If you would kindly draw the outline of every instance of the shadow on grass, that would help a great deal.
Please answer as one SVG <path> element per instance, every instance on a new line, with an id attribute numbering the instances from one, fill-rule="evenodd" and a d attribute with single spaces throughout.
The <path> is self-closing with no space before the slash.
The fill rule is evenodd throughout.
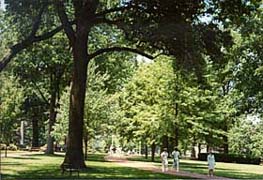
<path id="1" fill-rule="evenodd" d="M 80 179 L 169 179 L 173 178 L 175 180 L 176 176 L 169 175 L 158 173 L 154 173 L 146 171 L 134 169 L 135 168 L 121 167 L 111 167 L 95 166 L 91 166 L 86 169 L 81 171 L 80 174 Z M 58 167 L 52 166 L 47 166 L 43 167 L 34 167 L 29 170 L 21 171 L 20 170 L 17 174 L 13 174 L 11 175 L 5 174 L 3 175 L 3 179 L 77 179 L 77 174 L 73 173 L 71 177 L 69 173 L 68 172 L 63 175 L 62 175 L 60 170 Z M 182 177 L 177 177 L 178 178 L 182 179 Z"/>
<path id="2" fill-rule="evenodd" d="M 30 156 L 24 156 L 16 157 L 12 157 L 12 159 L 17 159 L 26 160 L 30 159 L 28 160 L 40 160 L 40 158 L 34 157 L 33 158 L 30 154 Z"/>
<path id="3" fill-rule="evenodd" d="M 86 160 L 91 161 L 96 161 L 105 162 L 106 160 L 104 158 L 106 154 L 88 154 L 88 159 Z M 24 156 L 27 157 L 40 157 L 38 156 L 43 157 L 63 157 L 66 155 L 64 154 L 46 154 L 42 153 L 40 154 L 28 154 Z M 21 157 L 22 160 L 25 157 Z"/>
<path id="4" fill-rule="evenodd" d="M 105 162 L 103 154 L 96 154 L 91 156 L 90 154 L 87 162 L 88 168 L 84 170 L 80 171 L 80 179 L 173 179 L 178 178 L 182 179 L 182 177 L 177 177 L 172 175 L 168 175 L 160 173 L 155 173 L 147 171 L 135 169 L 136 168 L 122 167 L 118 166 L 113 163 L 109 162 Z M 23 163 L 23 159 L 15 159 L 15 162 L 7 164 L 3 176 L 3 180 L 16 179 L 73 179 L 77 179 L 77 174 L 73 172 L 72 176 L 67 172 L 63 175 L 61 174 L 61 170 L 58 164 L 59 164 L 60 159 L 53 158 L 53 161 L 48 164 L 41 164 L 41 161 L 37 160 L 31 163 L 32 164 Z M 32 157 L 38 157 L 43 159 L 41 160 L 45 160 L 45 155 L 32 155 Z M 15 166 L 23 166 L 26 168 L 20 169 L 16 169 Z M 11 164 L 13 163 L 18 163 L 15 165 Z"/>
<path id="5" fill-rule="evenodd" d="M 1 164 L 2 166 L 9 165 L 15 166 L 22 165 L 22 163 L 14 162 L 1 162 Z"/>
<path id="6" fill-rule="evenodd" d="M 39 156 L 44 157 L 64 157 L 64 154 L 50 154 L 40 153 L 38 154 L 32 154 L 20 155 L 22 156 L 26 156 L 35 157 Z"/>

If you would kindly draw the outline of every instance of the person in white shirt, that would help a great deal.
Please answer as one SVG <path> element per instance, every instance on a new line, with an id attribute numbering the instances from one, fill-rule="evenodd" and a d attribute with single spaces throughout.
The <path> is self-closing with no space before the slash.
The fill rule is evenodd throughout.
<path id="1" fill-rule="evenodd" d="M 172 153 L 173 161 L 173 168 L 175 168 L 178 173 L 179 170 L 179 163 L 180 153 L 177 147 L 176 147 Z"/>
<path id="2" fill-rule="evenodd" d="M 212 155 L 212 151 L 210 148 L 209 153 L 207 157 L 208 167 L 209 172 L 208 173 L 209 176 L 213 176 L 214 174 L 215 162 L 215 158 L 213 153 Z"/>
<path id="3" fill-rule="evenodd" d="M 162 153 L 161 154 L 162 168 L 162 172 L 168 171 L 168 155 L 167 148 L 164 148 Z"/>

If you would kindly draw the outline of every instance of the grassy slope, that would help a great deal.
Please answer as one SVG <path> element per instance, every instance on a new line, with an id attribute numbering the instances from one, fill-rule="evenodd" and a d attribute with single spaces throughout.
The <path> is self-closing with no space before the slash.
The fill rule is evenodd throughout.
<path id="1" fill-rule="evenodd" d="M 73 177 L 69 177 L 69 174 L 61 175 L 61 171 L 59 167 L 63 160 L 63 156 L 30 155 L 31 156 L 23 156 L 10 158 L 6 158 L 2 159 L 2 167 L 3 179 L 45 179 L 58 178 L 63 179 L 76 178 L 76 174 L 73 173 Z M 149 172 L 126 167 L 121 167 L 109 162 L 104 161 L 103 155 L 89 155 L 89 160 L 85 163 L 88 165 L 88 169 L 84 172 L 80 172 L 80 178 L 86 178 L 93 179 L 97 178 L 110 179 L 146 179 L 158 179 L 171 178 L 175 179 L 175 176 L 168 175 Z"/>
<path id="2" fill-rule="evenodd" d="M 217 162 L 216 165 L 215 171 L 215 175 L 219 176 L 232 178 L 239 179 L 263 179 L 263 166 L 259 165 L 238 164 L 232 163 L 225 163 Z M 182 159 L 180 162 L 180 169 L 184 171 L 194 172 L 197 173 L 202 174 L 206 174 L 208 173 L 207 168 L 207 164 L 205 161 L 201 161 L 187 160 Z M 149 157 L 147 160 L 146 160 L 142 157 L 136 157 L 129 160 L 150 161 Z M 155 164 L 160 167 L 160 163 L 157 162 L 160 161 L 158 157 L 156 159 L 157 163 Z M 170 160 L 169 164 L 171 165 L 172 161 Z"/>

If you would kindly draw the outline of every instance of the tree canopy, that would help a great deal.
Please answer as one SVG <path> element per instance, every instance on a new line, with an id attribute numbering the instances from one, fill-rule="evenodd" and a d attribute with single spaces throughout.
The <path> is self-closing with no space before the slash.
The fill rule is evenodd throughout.
<path id="1" fill-rule="evenodd" d="M 67 146 L 67 150 L 64 162 L 73 164 L 74 167 L 85 168 L 84 158 L 82 149 L 83 143 L 84 109 L 87 79 L 88 79 L 88 65 L 91 60 L 107 53 L 125 51 L 142 55 L 150 59 L 154 59 L 157 55 L 162 54 L 169 55 L 175 57 L 174 61 L 179 69 L 189 70 L 193 70 L 197 76 L 197 83 L 204 84 L 205 79 L 204 74 L 207 63 L 206 58 L 209 58 L 211 63 L 224 64 L 224 51 L 228 50 L 233 43 L 230 32 L 229 27 L 238 27 L 259 9 L 262 2 L 259 0 L 248 0 L 244 1 L 240 0 L 227 1 L 207 0 L 150 0 L 111 1 L 99 0 L 74 0 L 70 1 L 58 0 L 16 0 L 18 1 L 5 0 L 6 6 L 6 10 L 5 15 L 10 18 L 11 26 L 5 26 L 6 30 L 15 32 L 13 42 L 6 43 L 6 53 L 0 62 L 0 72 L 4 69 L 16 55 L 42 41 L 52 38 L 58 33 L 63 30 L 68 40 L 68 49 L 71 53 L 73 59 L 69 109 L 69 128 Z M 96 37 L 96 33 L 102 34 L 108 38 L 108 41 L 103 40 L 100 45 L 95 45 Z M 113 34 L 116 36 L 108 35 L 108 28 L 112 31 L 119 32 Z M 174 104 L 178 109 L 178 103 Z"/>

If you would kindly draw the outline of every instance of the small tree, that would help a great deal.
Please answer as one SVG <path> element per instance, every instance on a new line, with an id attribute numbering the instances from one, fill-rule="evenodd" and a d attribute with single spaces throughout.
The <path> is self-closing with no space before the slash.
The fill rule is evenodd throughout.
<path id="1" fill-rule="evenodd" d="M 19 118 L 21 114 L 21 107 L 20 107 L 24 99 L 23 98 L 23 89 L 18 86 L 18 82 L 15 78 L 11 76 L 7 76 L 7 74 L 1 74 L 0 77 L 0 125 L 1 137 L 0 135 L 1 142 L 5 143 L 7 145 L 12 142 L 14 143 L 15 142 L 15 138 L 16 130 L 19 126 L 20 124 Z"/>

